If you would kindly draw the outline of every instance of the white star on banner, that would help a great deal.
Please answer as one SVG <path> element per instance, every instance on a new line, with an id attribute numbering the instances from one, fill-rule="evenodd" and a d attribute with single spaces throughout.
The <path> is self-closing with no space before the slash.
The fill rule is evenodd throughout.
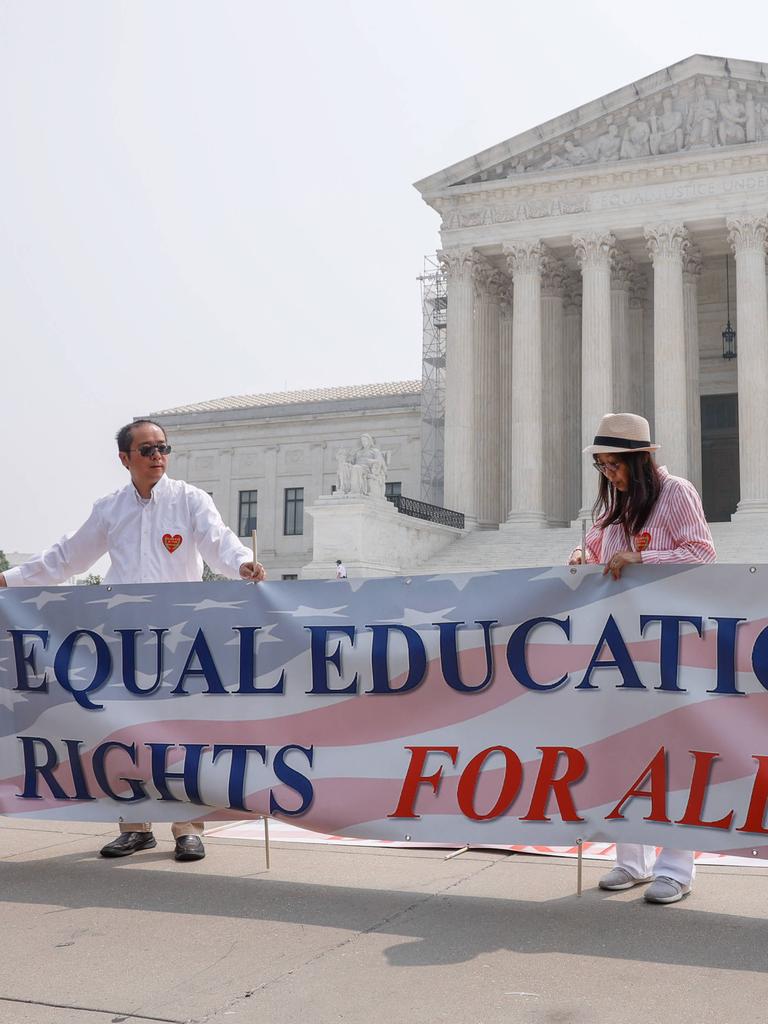
<path id="1" fill-rule="evenodd" d="M 465 573 L 449 574 L 442 574 L 423 577 L 421 578 L 430 583 L 437 582 L 448 582 L 453 584 L 457 590 L 462 591 L 469 583 L 478 578 L 498 575 L 498 571 L 486 571 L 482 572 Z"/>
<path id="2" fill-rule="evenodd" d="M 555 579 L 573 591 L 579 588 L 587 577 L 602 573 L 603 565 L 581 565 L 568 567 L 552 567 L 536 576 L 530 578 L 530 582 L 542 580 Z"/>
<path id="3" fill-rule="evenodd" d="M 163 637 L 163 645 L 174 654 L 181 642 L 188 641 L 193 641 L 194 637 L 186 635 L 183 628 L 187 625 L 187 621 L 173 625 Z M 154 645 L 157 642 L 154 634 L 145 643 Z"/>
<path id="4" fill-rule="evenodd" d="M 142 603 L 146 603 L 153 600 L 153 595 L 139 595 L 119 594 L 107 599 L 101 599 L 87 602 L 87 604 L 104 604 L 107 610 L 126 604 Z"/>
<path id="5" fill-rule="evenodd" d="M 49 603 L 66 601 L 68 595 L 54 592 L 43 591 L 34 598 L 26 599 L 22 603 L 28 603 L 36 605 L 38 611 Z"/>
<path id="6" fill-rule="evenodd" d="M 403 615 L 399 617 L 390 619 L 376 619 L 376 623 L 389 624 L 387 623 L 415 626 L 425 626 L 454 620 L 445 617 L 450 613 L 455 611 L 455 606 L 431 612 L 404 607 Z"/>
<path id="7" fill-rule="evenodd" d="M 173 606 L 178 607 L 187 607 L 191 608 L 195 611 L 209 610 L 214 608 L 233 609 L 237 609 L 248 602 L 244 601 L 217 601 L 207 598 L 197 603 L 178 603 Z"/>
<path id="8" fill-rule="evenodd" d="M 271 643 L 283 643 L 282 639 L 272 635 L 273 631 L 277 628 L 277 624 L 272 624 L 266 627 L 262 627 L 260 631 L 256 633 L 256 642 L 260 645 Z M 226 642 L 223 646 L 236 646 L 242 642 L 239 634 Z"/>
<path id="9" fill-rule="evenodd" d="M 108 629 L 106 622 L 105 622 L 100 625 L 93 627 L 93 632 L 99 634 L 105 643 L 109 645 L 113 645 L 120 644 L 121 642 L 117 635 L 112 634 Z"/>
<path id="10" fill-rule="evenodd" d="M 346 618 L 347 616 L 338 613 L 347 608 L 346 604 L 332 608 L 318 608 L 301 605 L 294 610 L 276 610 L 273 614 L 283 614 L 299 618 L 305 617 L 308 618 Z"/>
<path id="11" fill-rule="evenodd" d="M 7 687 L 0 687 L 0 704 L 10 711 L 12 711 L 15 704 L 26 701 L 27 698 L 23 695 Z"/>

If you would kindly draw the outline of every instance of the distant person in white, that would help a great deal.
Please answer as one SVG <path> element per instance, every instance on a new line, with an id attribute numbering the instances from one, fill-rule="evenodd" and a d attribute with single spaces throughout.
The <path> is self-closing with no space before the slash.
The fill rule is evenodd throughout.
<path id="1" fill-rule="evenodd" d="M 341 560 L 337 558 L 336 563 L 336 579 L 347 579 L 347 571 L 345 566 Z"/>
<path id="2" fill-rule="evenodd" d="M 96 501 L 88 519 L 78 530 L 25 563 L 0 574 L 0 587 L 55 585 L 91 567 L 106 552 L 112 561 L 104 583 L 148 583 L 197 582 L 202 579 L 203 559 L 220 575 L 259 582 L 265 578 L 265 571 L 222 520 L 210 496 L 198 488 L 165 475 L 171 449 L 163 427 L 149 420 L 138 420 L 121 428 L 116 437 L 120 461 L 130 474 L 131 482 L 121 489 Z M 104 857 L 120 857 L 157 846 L 150 823 L 120 823 L 120 836 L 100 850 Z M 206 855 L 202 841 L 203 824 L 198 822 L 176 822 L 172 824 L 176 860 L 200 860 Z"/>

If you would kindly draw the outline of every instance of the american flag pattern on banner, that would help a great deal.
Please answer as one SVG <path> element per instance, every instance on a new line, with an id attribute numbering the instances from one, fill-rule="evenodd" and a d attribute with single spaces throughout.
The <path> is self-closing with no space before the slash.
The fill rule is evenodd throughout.
<path id="1" fill-rule="evenodd" d="M 759 766 L 768 759 L 768 688 L 766 566 L 628 567 L 618 583 L 588 566 L 365 580 L 20 589 L 0 591 L 0 814 L 58 820 L 227 820 L 267 813 L 326 834 L 388 840 L 538 846 L 627 841 L 768 858 L 762 803 L 768 799 L 768 776 Z M 578 751 L 583 767 L 559 793 L 542 777 L 543 748 Z M 508 650 L 528 623 L 523 666 L 529 686 L 513 670 Z M 615 641 L 599 644 L 610 619 L 636 674 L 631 680 Z M 454 668 L 465 692 L 445 681 L 452 636 L 459 650 Z M 549 767 L 552 779 L 568 774 L 568 756 L 560 752 Z M 395 817 L 408 777 L 413 785 L 408 814 Z M 416 771 L 411 748 L 429 748 Z M 666 686 L 662 686 L 662 616 L 664 620 Z M 125 666 L 130 646 L 136 653 L 133 673 Z M 671 616 L 693 619 L 670 629 Z M 569 800 L 579 820 L 565 820 Z M 607 818 L 624 796 L 620 817 Z M 530 814 L 538 800 L 545 813 Z"/>

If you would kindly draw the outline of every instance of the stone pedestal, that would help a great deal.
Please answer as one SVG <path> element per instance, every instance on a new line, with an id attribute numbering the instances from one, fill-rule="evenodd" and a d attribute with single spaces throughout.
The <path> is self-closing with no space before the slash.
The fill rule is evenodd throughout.
<path id="1" fill-rule="evenodd" d="M 768 297 L 766 289 L 766 239 L 768 235 L 768 217 L 739 218 L 733 217 L 727 221 L 730 242 L 735 254 L 737 305 L 737 354 L 739 430 L 740 498 L 734 518 L 759 515 L 768 519 Z"/>
<path id="2" fill-rule="evenodd" d="M 313 521 L 313 560 L 302 569 L 302 579 L 335 579 L 336 561 L 340 557 L 346 566 L 350 578 L 390 576 L 414 572 L 419 564 L 462 535 L 463 531 L 400 514 L 390 501 L 368 497 L 331 495 L 320 497 L 316 503 L 304 511 Z"/>
<path id="3" fill-rule="evenodd" d="M 655 442 L 662 446 L 660 460 L 673 475 L 689 478 L 688 404 L 687 399 L 685 327 L 683 293 L 683 256 L 688 244 L 688 232 L 682 224 L 662 224 L 645 228 L 645 235 L 654 269 L 654 368 Z"/>

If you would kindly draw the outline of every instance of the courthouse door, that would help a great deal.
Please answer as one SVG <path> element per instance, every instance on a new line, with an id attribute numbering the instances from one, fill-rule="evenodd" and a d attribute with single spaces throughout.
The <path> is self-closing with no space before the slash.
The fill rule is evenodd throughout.
<path id="1" fill-rule="evenodd" d="M 736 509 L 740 494 L 739 474 L 738 419 L 738 403 L 736 394 L 701 396 L 702 484 L 703 505 L 707 520 L 711 522 L 728 521 Z"/>

